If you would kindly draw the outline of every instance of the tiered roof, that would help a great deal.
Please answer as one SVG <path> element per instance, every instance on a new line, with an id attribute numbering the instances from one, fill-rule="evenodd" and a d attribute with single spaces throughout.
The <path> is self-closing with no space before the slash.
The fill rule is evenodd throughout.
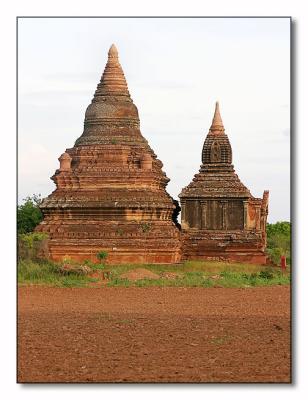
<path id="1" fill-rule="evenodd" d="M 134 104 L 129 92 L 127 84 L 118 56 L 118 52 L 114 43 L 110 48 L 108 54 L 108 60 L 98 85 L 91 103 L 88 107 L 85 114 L 84 129 L 82 136 L 74 144 L 79 145 L 112 144 L 127 144 L 142 143 L 147 144 L 147 141 L 142 136 L 140 132 L 140 122 L 137 108 Z"/>
<path id="2" fill-rule="evenodd" d="M 195 175 L 192 182 L 186 187 L 182 191 L 179 197 L 182 199 L 203 197 L 208 198 L 221 198 L 225 197 L 232 198 L 247 198 L 252 196 L 249 191 L 242 183 L 235 172 L 232 163 L 232 149 L 221 118 L 218 101 L 216 103 L 214 115 L 211 126 L 205 140 L 202 151 L 202 164 L 200 168 L 199 173 Z"/>

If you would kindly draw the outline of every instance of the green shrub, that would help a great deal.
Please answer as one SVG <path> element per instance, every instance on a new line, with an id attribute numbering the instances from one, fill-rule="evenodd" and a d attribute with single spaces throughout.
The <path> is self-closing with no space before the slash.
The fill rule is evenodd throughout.
<path id="1" fill-rule="evenodd" d="M 291 263 L 291 226 L 290 222 L 282 221 L 283 222 L 278 222 L 274 224 L 267 224 L 267 247 L 266 251 L 270 259 L 274 264 L 279 265 L 280 263 L 281 256 L 286 256 L 287 260 L 287 264 L 290 265 Z"/>
<path id="2" fill-rule="evenodd" d="M 39 207 L 42 201 L 40 195 L 33 195 L 32 197 L 28 197 L 22 201 L 25 203 L 17 206 L 17 233 L 22 234 L 33 232 L 34 228 L 42 221 L 43 217 L 42 213 Z"/>
<path id="3" fill-rule="evenodd" d="M 33 233 L 26 233 L 18 235 L 18 259 L 31 259 L 35 260 L 40 259 L 46 259 L 49 257 L 48 242 L 48 234 L 39 232 L 35 232 Z"/>
<path id="4" fill-rule="evenodd" d="M 107 251 L 102 250 L 98 252 L 96 256 L 97 256 L 98 259 L 102 262 L 106 259 L 108 255 Z"/>

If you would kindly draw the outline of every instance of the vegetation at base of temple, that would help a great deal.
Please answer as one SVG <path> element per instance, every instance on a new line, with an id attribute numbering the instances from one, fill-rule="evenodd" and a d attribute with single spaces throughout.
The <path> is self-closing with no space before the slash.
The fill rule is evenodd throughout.
<path id="1" fill-rule="evenodd" d="M 42 201 L 40 194 L 35 196 L 35 194 L 31 197 L 29 196 L 25 199 L 23 204 L 17 206 L 17 230 L 18 234 L 24 234 L 28 233 L 33 232 L 34 228 L 42 221 L 43 217 L 42 213 L 39 206 Z"/>
<path id="2" fill-rule="evenodd" d="M 18 282 L 21 284 L 35 284 L 52 286 L 61 287 L 81 287 L 85 286 L 90 282 L 96 279 L 89 277 L 85 275 L 81 275 L 76 273 L 67 275 L 61 274 L 60 269 L 61 265 L 50 261 L 44 260 L 40 261 L 24 260 L 20 260 L 18 263 Z"/>
<path id="3" fill-rule="evenodd" d="M 38 261 L 24 260 L 20 260 L 18 264 L 18 282 L 25 285 L 34 284 L 61 287 L 85 287 L 94 285 L 99 287 L 106 286 L 120 286 L 127 287 L 131 286 L 144 287 L 154 286 L 167 287 L 222 287 L 245 288 L 258 286 L 287 285 L 290 283 L 290 268 L 283 272 L 278 267 L 268 267 L 248 264 L 206 261 L 190 261 L 182 264 L 166 265 L 126 265 L 104 266 L 101 264 L 95 265 L 88 261 L 87 264 L 92 270 L 94 274 L 70 273 L 68 275 L 61 273 L 61 267 L 63 263 L 57 263 L 45 260 Z M 143 279 L 136 281 L 132 281 L 120 277 L 124 274 L 137 268 L 144 268 L 158 275 L 159 279 Z M 108 274 L 108 280 L 100 281 L 97 277 L 97 272 L 100 268 Z"/>
<path id="4" fill-rule="evenodd" d="M 45 233 L 35 232 L 30 233 L 26 233 L 18 234 L 18 259 L 24 259 L 38 261 L 43 258 L 44 259 L 48 258 L 49 254 L 48 245 L 48 235 Z"/>
<path id="5" fill-rule="evenodd" d="M 291 263 L 291 248 L 290 250 L 291 242 L 291 223 L 289 222 L 284 221 L 271 224 L 267 224 L 267 254 L 270 258 L 273 263 L 279 266 L 281 256 L 286 256 L 287 264 L 290 265 Z"/>
<path id="6" fill-rule="evenodd" d="M 102 262 L 107 258 L 108 254 L 108 252 L 103 250 L 100 251 L 96 254 L 98 255 L 96 255 L 99 261 Z"/>

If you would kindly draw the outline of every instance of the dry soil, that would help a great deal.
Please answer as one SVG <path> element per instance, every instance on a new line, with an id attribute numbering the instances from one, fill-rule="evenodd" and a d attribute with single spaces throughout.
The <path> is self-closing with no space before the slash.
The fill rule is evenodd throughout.
<path id="1" fill-rule="evenodd" d="M 135 287 L 121 288 L 53 288 L 32 286 L 19 288 L 18 313 L 18 382 L 211 382 L 290 382 L 290 291 L 288 286 L 238 289 L 222 288 L 139 288 Z"/>

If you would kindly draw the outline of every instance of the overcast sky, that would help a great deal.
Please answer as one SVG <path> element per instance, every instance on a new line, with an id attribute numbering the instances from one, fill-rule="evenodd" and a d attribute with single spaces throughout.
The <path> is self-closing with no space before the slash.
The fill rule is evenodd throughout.
<path id="1" fill-rule="evenodd" d="M 85 109 L 91 101 L 106 63 L 108 50 L 112 42 L 116 44 L 132 98 L 138 108 L 141 122 L 141 132 L 164 165 L 164 170 L 171 180 L 167 187 L 168 192 L 175 198 L 199 170 L 202 146 L 213 117 L 215 101 L 219 99 L 222 118 L 233 149 L 233 161 L 237 174 L 255 197 L 262 197 L 263 190 L 270 190 L 269 222 L 290 219 L 290 55 L 289 18 L 272 18 L 142 19 L 56 19 L 29 19 L 19 19 L 18 28 L 18 119 L 19 201 L 29 195 L 41 193 L 44 198 L 56 187 L 50 179 L 59 164 L 58 158 L 82 134 Z"/>

